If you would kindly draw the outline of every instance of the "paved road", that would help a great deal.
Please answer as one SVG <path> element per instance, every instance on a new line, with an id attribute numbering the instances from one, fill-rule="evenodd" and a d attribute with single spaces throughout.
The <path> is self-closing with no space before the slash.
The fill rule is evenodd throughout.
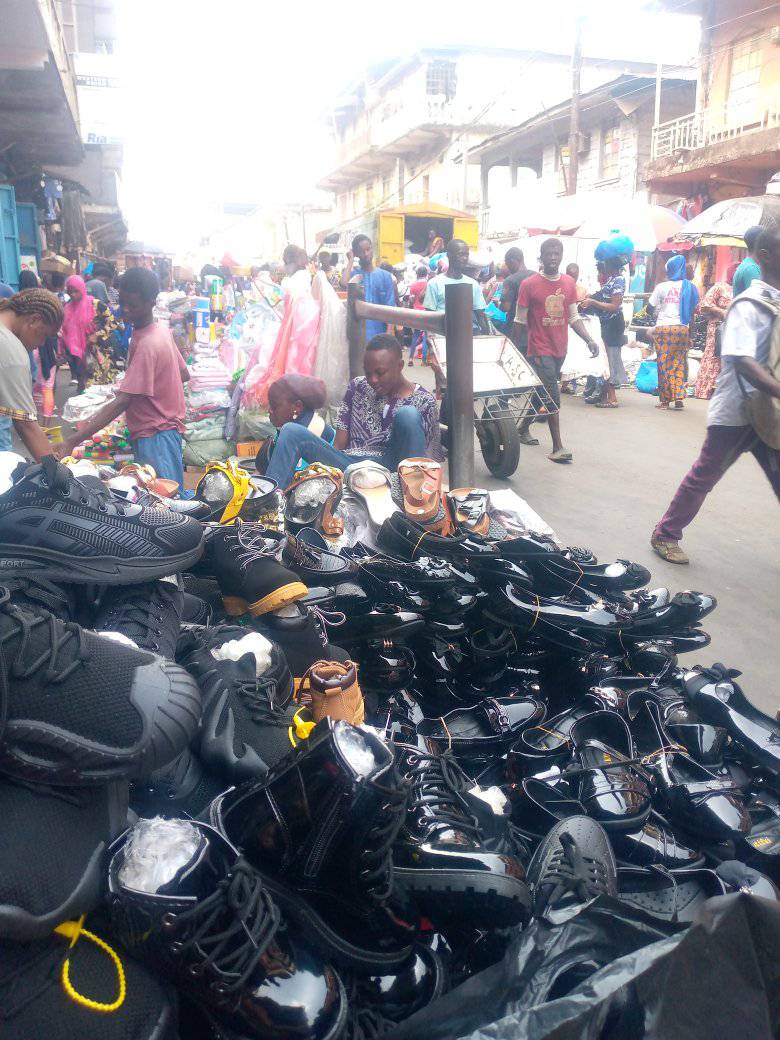
<path id="1" fill-rule="evenodd" d="M 779 505 L 753 458 L 743 457 L 717 487 L 690 528 L 683 544 L 692 561 L 689 567 L 674 566 L 658 558 L 649 547 L 649 534 L 699 450 L 704 433 L 705 401 L 688 401 L 683 412 L 667 413 L 654 409 L 655 399 L 627 390 L 620 392 L 621 410 L 598 410 L 578 399 L 564 398 L 562 414 L 563 440 L 576 458 L 569 467 L 548 462 L 549 434 L 539 423 L 533 427 L 542 442 L 538 448 L 523 448 L 520 465 L 510 485 L 540 513 L 566 543 L 590 546 L 603 563 L 618 556 L 634 560 L 652 569 L 653 585 L 668 585 L 672 591 L 691 589 L 715 594 L 720 606 L 703 624 L 714 638 L 701 663 L 720 661 L 744 671 L 743 687 L 756 704 L 773 713 L 780 707 L 780 606 L 778 553 Z M 478 452 L 475 478 L 490 488 L 503 486 L 489 475 Z M 693 665 L 701 658 L 687 654 L 683 660 Z"/>

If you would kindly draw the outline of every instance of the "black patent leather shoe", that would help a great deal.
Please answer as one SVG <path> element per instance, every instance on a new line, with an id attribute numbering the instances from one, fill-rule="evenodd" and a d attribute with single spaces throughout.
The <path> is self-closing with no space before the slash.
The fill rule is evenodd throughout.
<path id="1" fill-rule="evenodd" d="M 387 582 L 399 582 L 409 588 L 430 593 L 438 593 L 450 588 L 458 581 L 447 561 L 431 556 L 424 555 L 413 562 L 397 559 L 374 550 L 358 542 L 355 546 L 342 548 L 340 555 L 350 561 L 355 566 L 359 581 L 365 584 L 368 591 L 375 591 Z"/>
<path id="2" fill-rule="evenodd" d="M 353 581 L 357 579 L 356 570 L 350 561 L 335 553 L 309 545 L 303 539 L 288 533 L 283 542 L 281 557 L 284 566 L 296 574 L 309 586 L 331 586 L 344 581 Z"/>
<path id="3" fill-rule="evenodd" d="M 575 816 L 583 815 L 584 811 L 579 799 L 574 796 L 570 786 L 560 775 L 546 779 L 530 777 L 515 785 L 510 790 L 510 797 L 512 820 L 513 824 L 524 837 L 535 843 L 542 841 L 551 829 L 560 821 Z"/>
<path id="4" fill-rule="evenodd" d="M 649 815 L 651 808 L 651 794 L 647 782 L 628 762 L 634 758 L 634 749 L 629 729 L 622 717 L 613 711 L 597 711 L 578 720 L 571 728 L 571 740 L 575 759 L 579 766 L 577 779 L 573 781 L 573 786 L 586 812 L 609 830 L 630 831 L 640 828 Z"/>
<path id="5" fill-rule="evenodd" d="M 142 875 L 131 864 L 162 855 L 164 838 L 150 830 L 151 821 L 141 821 L 114 846 L 108 873 L 109 902 L 113 931 L 128 949 L 175 982 L 229 1036 L 279 1035 L 321 1040 L 336 1040 L 346 1023 L 347 1003 L 343 985 L 333 969 L 306 950 L 290 933 L 280 929 L 280 913 L 258 874 L 223 836 L 207 825 L 190 821 L 172 821 L 186 837 L 170 838 L 173 861 L 187 840 L 193 845 L 188 861 L 170 867 L 168 876 L 145 886 Z"/>
<path id="6" fill-rule="evenodd" d="M 557 765 L 562 765 L 571 756 L 571 729 L 578 720 L 605 707 L 600 699 L 590 694 L 582 698 L 577 704 L 550 718 L 544 720 L 544 725 L 534 724 L 523 730 L 518 739 L 509 749 L 507 764 L 510 777 L 517 783 L 524 776 L 529 776 Z"/>
<path id="7" fill-rule="evenodd" d="M 660 865 L 670 869 L 692 868 L 702 866 L 705 861 L 701 852 L 682 843 L 662 818 L 655 813 L 651 813 L 641 830 L 628 832 L 612 832 L 611 839 L 618 861 L 621 865 L 646 867 L 656 865 Z"/>
<path id="8" fill-rule="evenodd" d="M 475 557 L 499 557 L 499 549 L 474 535 L 441 536 L 430 532 L 401 513 L 396 511 L 380 527 L 377 537 L 377 543 L 384 550 L 405 560 L 417 560 L 424 556 L 433 556 L 451 560 L 471 561 Z"/>
<path id="9" fill-rule="evenodd" d="M 405 963 L 391 973 L 356 977 L 354 988 L 350 993 L 353 1008 L 357 1009 L 357 1013 L 379 1015 L 390 1022 L 401 1022 L 437 999 L 447 990 L 449 981 L 447 968 L 440 953 L 430 946 L 418 943 Z M 370 1038 L 372 1033 L 357 1034 Z"/>
<path id="10" fill-rule="evenodd" d="M 686 695 L 702 719 L 723 727 L 753 761 L 776 776 L 780 775 L 780 724 L 759 710 L 750 702 L 734 679 L 740 673 L 717 664 L 709 669 L 700 669 L 688 673 L 683 677 Z"/>
<path id="11" fill-rule="evenodd" d="M 394 969 L 408 960 L 416 934 L 416 916 L 406 916 L 394 892 L 392 846 L 406 818 L 408 790 L 386 745 L 368 729 L 324 718 L 263 781 L 246 783 L 223 794 L 210 807 L 210 822 L 242 850 L 249 861 L 261 869 L 266 886 L 287 919 L 306 935 L 309 946 L 329 951 L 329 957 L 363 974 Z"/>
<path id="12" fill-rule="evenodd" d="M 382 646 L 367 647 L 361 656 L 360 665 L 360 682 L 362 688 L 378 688 L 382 690 L 393 690 L 406 688 L 410 685 L 414 677 L 416 666 L 416 660 L 412 650 L 402 644 L 394 644 L 388 647 Z"/>
<path id="13" fill-rule="evenodd" d="M 371 610 L 358 615 L 347 616 L 329 625 L 330 635 L 340 645 L 349 645 L 378 641 L 399 642 L 404 643 L 424 630 L 426 622 L 420 614 L 398 609 L 395 605 L 379 603 Z"/>
<path id="14" fill-rule="evenodd" d="M 539 590 L 554 595 L 563 594 L 580 585 L 604 595 L 623 593 L 641 588 L 650 580 L 650 572 L 640 565 L 621 560 L 606 564 L 580 562 L 565 555 L 552 543 L 526 535 L 502 541 L 500 545 L 502 553 L 508 559 L 519 561 L 533 573 L 535 579 L 540 583 Z"/>
<path id="15" fill-rule="evenodd" d="M 653 699 L 647 699 L 632 721 L 631 728 L 638 752 L 655 778 L 659 795 L 665 803 L 671 820 L 702 841 L 721 842 L 738 840 L 750 830 L 751 823 L 738 785 L 727 771 L 713 771 L 697 762 L 681 749 L 681 745 L 674 744 L 665 729 L 660 707 Z"/>
<path id="16" fill-rule="evenodd" d="M 429 745 L 441 751 L 451 749 L 456 758 L 464 761 L 487 760 L 503 754 L 519 737 L 523 730 L 542 721 L 545 714 L 545 708 L 541 701 L 531 697 L 521 698 L 486 698 L 471 708 L 456 709 L 438 718 L 425 718 L 417 727 L 418 734 Z"/>
<path id="17" fill-rule="evenodd" d="M 393 847 L 393 872 L 396 883 L 408 892 L 423 914 L 442 927 L 453 922 L 481 925 L 488 920 L 497 928 L 516 924 L 527 918 L 530 900 L 523 864 L 513 856 L 497 854 L 488 850 L 484 837 L 463 795 L 470 782 L 449 752 L 444 754 L 399 745 L 396 750 L 398 768 L 412 789 L 405 823 Z"/>

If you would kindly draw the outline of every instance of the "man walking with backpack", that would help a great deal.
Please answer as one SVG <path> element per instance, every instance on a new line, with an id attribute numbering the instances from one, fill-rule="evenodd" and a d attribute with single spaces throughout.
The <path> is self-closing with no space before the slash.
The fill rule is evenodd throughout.
<path id="1" fill-rule="evenodd" d="M 763 274 L 732 302 L 721 332 L 721 371 L 708 409 L 706 437 L 699 456 L 680 485 L 666 512 L 652 534 L 651 547 L 664 559 L 675 564 L 686 564 L 690 561 L 679 545 L 683 531 L 698 513 L 707 495 L 735 461 L 746 451 L 753 453 L 780 501 L 780 328 L 780 229 L 762 230 L 755 252 Z"/>

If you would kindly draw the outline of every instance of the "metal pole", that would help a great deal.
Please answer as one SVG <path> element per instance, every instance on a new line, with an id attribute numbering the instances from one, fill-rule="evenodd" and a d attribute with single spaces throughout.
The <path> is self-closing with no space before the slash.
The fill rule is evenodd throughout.
<path id="1" fill-rule="evenodd" d="M 576 194 L 578 177 L 579 131 L 580 101 L 580 88 L 582 61 L 582 32 L 584 20 L 584 15 L 578 14 L 575 21 L 575 40 L 572 58 L 572 93 L 570 113 L 568 174 L 566 186 L 566 194 L 571 195 Z"/>
<path id="2" fill-rule="evenodd" d="M 450 487 L 472 487 L 474 483 L 474 431 L 473 364 L 473 296 L 471 284 L 450 284 L 445 287 L 445 325 L 447 372 L 447 394 L 449 405 L 449 477 Z"/>
<path id="3" fill-rule="evenodd" d="M 350 379 L 361 375 L 363 371 L 363 357 L 366 340 L 366 324 L 365 319 L 359 317 L 355 311 L 355 303 L 359 300 L 364 300 L 364 293 L 363 286 L 357 282 L 350 282 L 347 287 L 347 336 L 349 351 L 349 361 Z"/>

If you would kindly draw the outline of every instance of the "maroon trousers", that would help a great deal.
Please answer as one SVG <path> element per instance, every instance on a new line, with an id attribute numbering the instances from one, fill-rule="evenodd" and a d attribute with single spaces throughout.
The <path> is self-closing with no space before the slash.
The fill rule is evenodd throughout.
<path id="1" fill-rule="evenodd" d="M 682 538 L 683 530 L 697 515 L 707 495 L 736 460 L 745 452 L 751 452 L 765 473 L 779 501 L 780 499 L 780 452 L 768 447 L 756 434 L 751 426 L 721 426 L 715 425 L 708 428 L 699 456 L 680 485 L 665 514 L 657 526 L 654 533 L 657 538 L 667 541 L 678 541 Z"/>

